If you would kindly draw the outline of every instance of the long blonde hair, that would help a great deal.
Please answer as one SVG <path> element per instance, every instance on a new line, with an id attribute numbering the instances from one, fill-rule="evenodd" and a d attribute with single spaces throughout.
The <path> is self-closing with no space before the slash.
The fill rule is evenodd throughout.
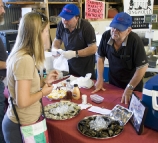
<path id="1" fill-rule="evenodd" d="M 36 67 L 40 68 L 43 64 L 45 58 L 44 53 L 44 44 L 42 40 L 41 34 L 47 25 L 48 23 L 48 18 L 44 15 L 40 13 L 34 12 L 30 12 L 26 14 L 25 14 L 20 21 L 19 30 L 18 28 L 18 33 L 15 44 L 8 58 L 7 63 L 14 57 L 14 55 L 22 56 L 27 54 L 35 58 Z"/>

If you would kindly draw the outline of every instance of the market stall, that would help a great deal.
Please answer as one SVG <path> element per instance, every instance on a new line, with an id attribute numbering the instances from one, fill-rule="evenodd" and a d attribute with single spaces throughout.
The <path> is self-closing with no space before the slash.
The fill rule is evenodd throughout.
<path id="1" fill-rule="evenodd" d="M 139 142 L 148 143 L 152 142 L 153 143 L 157 143 L 158 138 L 157 133 L 156 131 L 150 129 L 145 127 L 143 133 L 140 135 L 138 135 L 133 127 L 129 121 L 124 127 L 123 131 L 118 135 L 114 137 L 106 139 L 96 139 L 85 136 L 78 131 L 77 127 L 78 123 L 84 118 L 88 116 L 94 115 L 98 114 L 93 112 L 88 111 L 88 109 L 83 109 L 74 117 L 70 119 L 64 120 L 55 120 L 47 119 L 47 124 L 49 135 L 49 137 L 50 143 L 96 143 L 100 142 L 117 143 L 115 142 L 122 143 L 127 143 Z M 94 89 L 94 87 L 87 89 L 82 88 L 80 89 L 82 94 L 86 94 L 88 103 L 93 104 L 91 105 L 96 106 L 112 110 L 116 106 L 114 105 L 120 104 L 120 105 L 128 108 L 128 105 L 122 104 L 120 103 L 121 97 L 123 93 L 124 90 L 116 87 L 112 85 L 105 83 L 104 84 L 105 89 L 106 87 L 106 91 L 99 91 L 97 94 L 103 97 L 104 97 L 104 99 L 102 103 L 98 104 L 91 101 L 90 97 L 91 93 Z M 47 105 L 52 103 L 59 102 L 59 100 L 53 100 L 51 101 L 44 97 L 43 100 L 44 105 Z M 72 102 L 74 102 L 78 104 L 81 104 L 82 100 L 80 99 L 78 100 L 72 100 Z M 135 92 L 135 94 L 141 98 L 142 94 L 143 93 Z"/>

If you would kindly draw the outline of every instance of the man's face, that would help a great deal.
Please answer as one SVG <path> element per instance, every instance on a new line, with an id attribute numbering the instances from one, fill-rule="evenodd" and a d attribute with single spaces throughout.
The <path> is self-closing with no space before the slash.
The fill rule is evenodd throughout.
<path id="1" fill-rule="evenodd" d="M 0 25 L 3 25 L 4 23 L 4 12 L 5 14 L 4 6 L 2 0 L 0 0 Z"/>
<path id="2" fill-rule="evenodd" d="M 75 28 L 78 21 L 78 17 L 74 16 L 73 18 L 69 20 L 64 20 L 66 19 L 62 18 L 62 22 L 64 26 L 64 28 L 68 28 L 69 30 Z"/>
<path id="3" fill-rule="evenodd" d="M 121 31 L 115 28 L 111 28 L 111 35 L 112 39 L 114 39 L 116 41 L 123 41 L 128 34 L 130 33 L 131 29 L 130 27 L 128 28 L 124 31 Z"/>

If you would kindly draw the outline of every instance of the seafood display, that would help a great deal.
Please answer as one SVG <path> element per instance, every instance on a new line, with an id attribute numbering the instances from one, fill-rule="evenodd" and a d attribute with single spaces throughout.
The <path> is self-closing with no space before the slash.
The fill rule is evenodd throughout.
<path id="1" fill-rule="evenodd" d="M 133 112 L 122 106 L 118 105 L 116 105 L 112 110 L 110 114 L 110 116 L 113 120 L 117 120 L 121 121 L 124 126 L 129 120 L 132 116 L 133 114 Z"/>
<path id="2" fill-rule="evenodd" d="M 114 120 L 107 116 L 101 115 L 92 115 L 94 116 L 90 116 L 86 117 L 79 122 L 77 126 L 78 129 L 80 133 L 88 137 L 99 139 L 105 139 L 115 137 L 119 135 L 123 130 L 123 128 L 122 124 L 118 121 Z"/>
<path id="3" fill-rule="evenodd" d="M 79 108 L 78 104 L 72 102 L 66 101 L 60 101 L 62 102 L 58 102 L 46 105 L 44 108 L 44 110 L 46 118 L 56 120 L 64 120 L 72 118 L 76 116 L 80 111 L 80 106 Z"/>
<path id="4" fill-rule="evenodd" d="M 47 96 L 48 99 L 51 100 L 58 100 L 64 98 L 66 95 L 66 90 L 64 89 L 58 88 L 60 89 L 53 89 L 51 93 L 48 95 Z"/>

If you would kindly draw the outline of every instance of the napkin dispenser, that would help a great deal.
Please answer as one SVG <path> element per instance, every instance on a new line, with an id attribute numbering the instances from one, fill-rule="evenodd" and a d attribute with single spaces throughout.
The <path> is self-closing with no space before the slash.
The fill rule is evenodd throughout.
<path id="1" fill-rule="evenodd" d="M 145 84 L 143 90 L 142 102 L 148 109 L 146 117 L 144 124 L 145 126 L 155 130 L 158 131 L 158 75 L 157 75 L 153 77 L 148 80 Z"/>

